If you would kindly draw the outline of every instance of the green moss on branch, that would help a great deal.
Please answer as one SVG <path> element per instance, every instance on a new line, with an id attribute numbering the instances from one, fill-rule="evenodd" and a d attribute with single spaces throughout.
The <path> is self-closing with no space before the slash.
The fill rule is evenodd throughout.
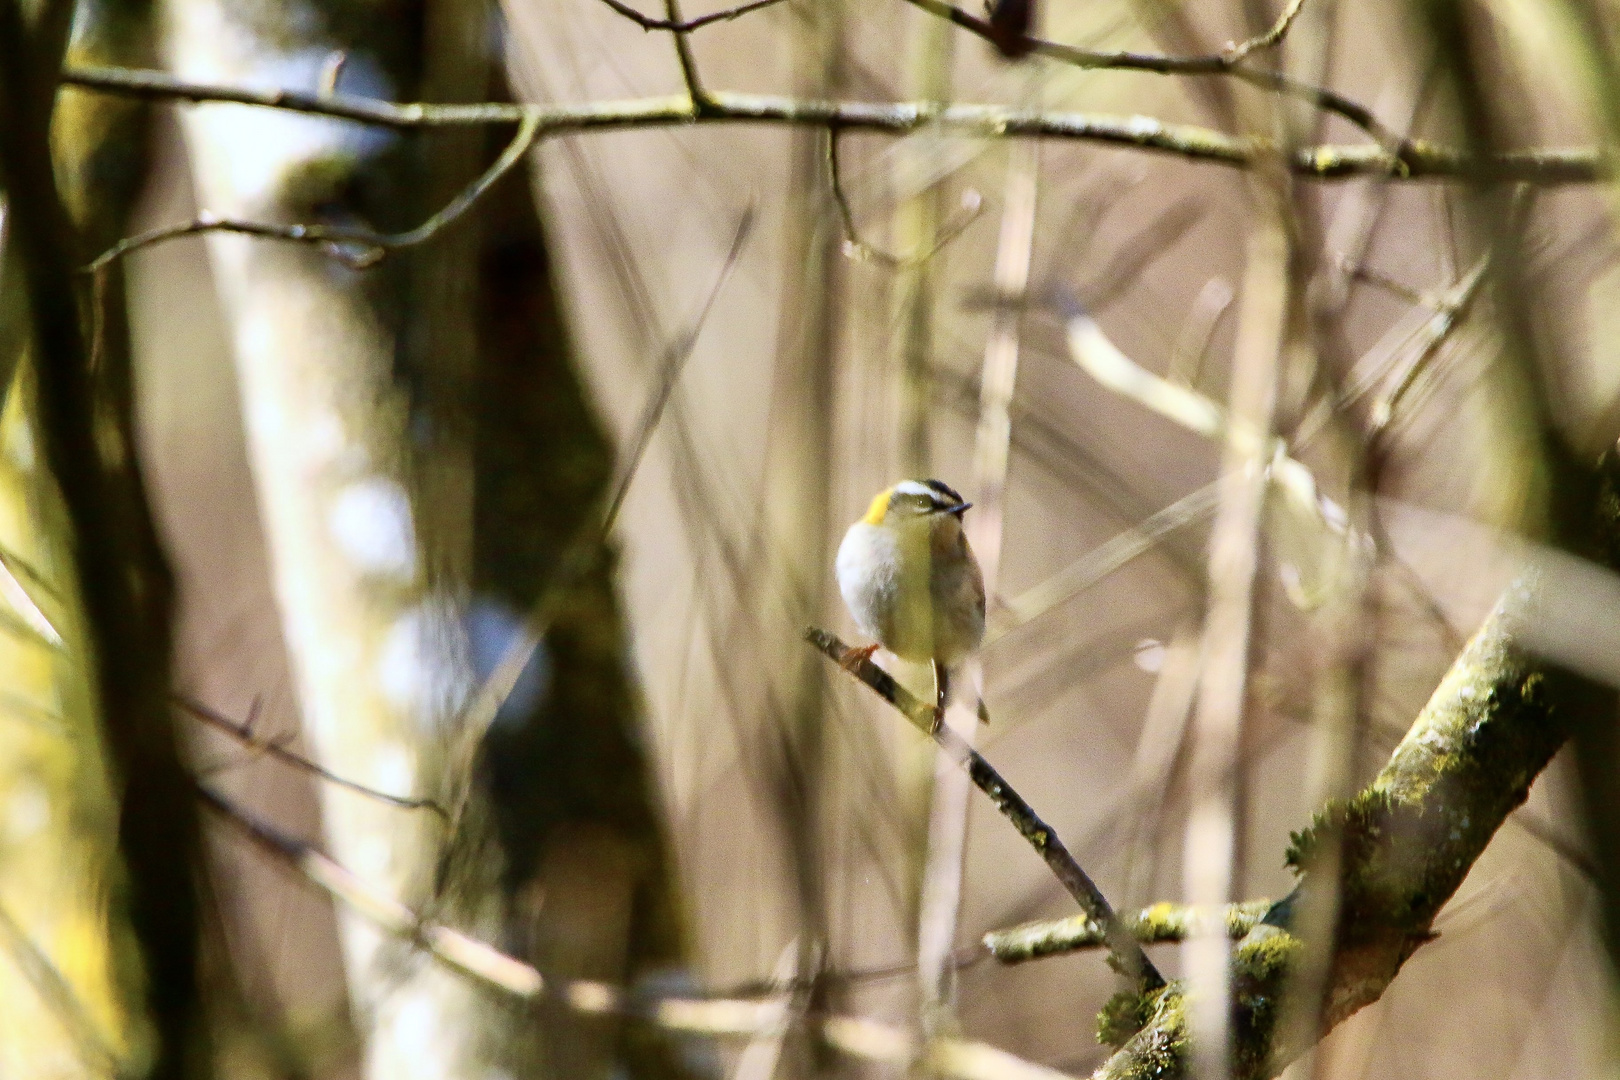
<path id="1" fill-rule="evenodd" d="M 1104 928 L 1088 916 L 1081 914 L 1062 919 L 1037 921 L 990 932 L 983 937 L 983 944 L 998 961 L 1009 964 L 1103 946 L 1107 943 Z M 1144 944 L 1175 942 L 1185 940 L 1200 910 L 1187 905 L 1162 902 L 1140 910 L 1121 914 L 1121 921 L 1136 940 Z M 1273 901 L 1261 899 L 1227 905 L 1223 913 L 1229 933 L 1234 940 L 1244 937 L 1273 906 Z"/>
<path id="2" fill-rule="evenodd" d="M 1287 859 L 1302 876 L 1294 892 L 1271 907 L 1237 942 L 1231 964 L 1234 997 L 1232 1077 L 1245 1080 L 1273 1075 L 1309 1047 L 1288 1043 L 1279 1026 L 1282 998 L 1297 958 L 1308 944 L 1293 933 L 1293 912 L 1306 908 L 1315 889 L 1339 890 L 1340 913 L 1318 1027 L 1302 1036 L 1312 1041 L 1382 994 L 1407 959 L 1433 936 L 1432 923 L 1509 813 L 1523 803 L 1533 782 L 1582 716 L 1613 707 L 1614 693 L 1530 655 L 1514 640 L 1516 614 L 1531 608 L 1539 585 L 1533 570 L 1515 583 L 1454 664 L 1376 779 L 1349 802 L 1327 806 L 1292 840 Z M 1111 1001 L 1100 1019 L 1100 1031 L 1116 1038 L 1138 1016 L 1147 1022 L 1095 1075 L 1100 1080 L 1178 1077 L 1190 1069 L 1182 984 L 1173 983 L 1160 996 Z M 1600 466 L 1591 533 L 1580 541 L 1601 558 L 1616 555 L 1617 462 L 1611 453 Z M 1044 936 L 1029 934 L 1034 949 L 1056 933 L 1049 929 Z"/>

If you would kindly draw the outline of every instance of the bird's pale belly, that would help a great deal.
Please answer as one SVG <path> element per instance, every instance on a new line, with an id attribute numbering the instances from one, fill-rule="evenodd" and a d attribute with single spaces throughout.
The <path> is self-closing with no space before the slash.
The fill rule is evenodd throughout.
<path id="1" fill-rule="evenodd" d="M 901 658 L 915 663 L 936 660 L 949 667 L 976 649 L 984 632 L 984 607 L 977 567 L 969 560 L 954 567 L 921 551 L 909 553 L 909 564 L 916 569 L 908 575 L 900 574 L 902 541 L 894 532 L 858 524 L 847 534 L 838 554 L 840 590 L 861 631 Z M 863 573 L 846 572 L 855 564 L 863 567 Z"/>

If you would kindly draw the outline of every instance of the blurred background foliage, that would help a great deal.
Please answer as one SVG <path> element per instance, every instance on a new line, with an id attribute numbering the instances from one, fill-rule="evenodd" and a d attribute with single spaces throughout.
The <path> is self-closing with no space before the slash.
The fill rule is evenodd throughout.
<path id="1" fill-rule="evenodd" d="M 1046 47 L 1012 59 L 990 47 L 1011 17 L 933 3 L 784 0 L 678 35 L 644 29 L 603 0 L 3 0 L 0 301 L 0 1070 L 8 1076 L 764 1077 L 938 1072 L 981 1077 L 1085 1075 L 1108 1059 L 1094 1020 L 1118 981 L 1093 952 L 1003 967 L 977 946 L 986 931 L 1074 910 L 1050 872 L 897 716 L 801 643 L 806 623 L 854 635 L 832 587 L 831 551 L 873 493 L 902 476 L 940 476 L 978 502 L 980 555 L 997 566 L 990 638 L 975 674 L 993 723 L 975 738 L 1121 909 L 1196 898 L 1210 865 L 1233 901 L 1286 895 L 1289 834 L 1375 777 L 1506 586 L 1556 549 L 1613 564 L 1574 524 L 1606 511 L 1591 467 L 1620 432 L 1620 262 L 1606 160 L 1620 127 L 1612 9 L 1598 0 L 1045 1 L 1031 32 L 1081 50 L 1212 58 L 1201 75 L 1085 67 Z M 1292 1068 L 1325 1076 L 1558 1077 L 1613 1069 L 1613 985 L 1602 926 L 1620 894 L 1614 701 L 1594 685 L 1567 719 L 1576 735 L 1510 817 L 1391 987 Z M 894 132 L 701 117 L 549 133 L 457 220 L 371 264 L 365 233 L 405 233 L 448 204 L 508 148 L 514 126 L 379 124 L 61 86 L 56 70 L 158 69 L 186 81 L 354 99 L 570 107 L 712 90 L 841 102 L 983 103 L 1057 115 L 1136 116 L 1258 138 L 1247 168 L 1090 138 L 1003 139 L 941 120 Z M 1231 492 L 1241 457 L 1077 368 L 1061 300 L 1075 297 L 1124 357 L 1273 431 L 1323 497 L 1313 518 L 1274 493 L 1244 534 Z M 1352 177 L 1312 178 L 1266 148 L 1568 150 L 1571 166 L 1415 180 L 1387 153 Z M 205 216 L 352 230 L 324 245 L 199 230 L 80 273 L 120 238 Z M 1614 644 L 1611 578 L 1558 594 L 1555 624 L 1594 655 Z M 1276 85 L 1326 86 L 1371 110 L 1373 133 Z M 1186 848 L 1201 806 L 1221 810 L 1232 849 Z M 1209 552 L 1224 527 L 1254 556 L 1253 582 Z M 1217 675 L 1236 688 L 1224 764 L 1213 721 Z M 1194 954 L 1171 941 L 1149 951 L 1168 976 L 1197 975 Z M 865 1041 L 799 1020 L 871 1019 Z M 970 1049 L 924 1061 L 910 1031 Z M 502 990 L 539 972 L 553 990 L 532 1001 Z M 670 6 L 640 14 L 680 22 L 721 9 Z M 1200 636 L 1241 611 L 1238 637 Z"/>

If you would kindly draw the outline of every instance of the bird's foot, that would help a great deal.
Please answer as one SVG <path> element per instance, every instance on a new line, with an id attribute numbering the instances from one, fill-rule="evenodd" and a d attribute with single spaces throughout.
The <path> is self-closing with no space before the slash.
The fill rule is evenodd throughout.
<path id="1" fill-rule="evenodd" d="M 857 674 L 859 667 L 864 663 L 869 661 L 881 646 L 875 643 L 859 647 L 848 649 L 839 663 L 842 668 L 851 674 Z"/>

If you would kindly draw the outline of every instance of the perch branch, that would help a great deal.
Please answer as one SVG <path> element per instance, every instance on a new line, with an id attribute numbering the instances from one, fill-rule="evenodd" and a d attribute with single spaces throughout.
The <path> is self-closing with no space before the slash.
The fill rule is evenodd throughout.
<path id="1" fill-rule="evenodd" d="M 1277 151 L 1268 141 L 1144 117 L 1031 110 L 1002 105 L 838 102 L 712 91 L 700 111 L 686 95 L 547 106 L 492 103 L 465 105 L 397 104 L 348 95 L 325 95 L 187 83 L 157 71 L 85 67 L 64 72 L 65 84 L 99 92 L 196 103 L 221 102 L 281 109 L 403 129 L 520 122 L 528 115 L 537 117 L 539 139 L 561 134 L 709 122 L 779 123 L 864 130 L 902 135 L 933 125 L 957 134 L 986 138 L 1033 137 L 1086 141 L 1163 153 L 1242 169 Z M 1286 161 L 1296 175 L 1325 180 L 1372 176 L 1394 179 L 1467 179 L 1552 185 L 1595 183 L 1607 179 L 1612 171 L 1600 149 L 1588 147 L 1530 149 L 1479 155 L 1422 141 L 1408 141 L 1396 153 L 1381 145 L 1316 145 L 1292 151 Z"/>
<path id="2" fill-rule="evenodd" d="M 972 780 L 1033 847 L 1086 914 L 1103 927 L 1114 964 L 1123 972 L 1133 977 L 1144 994 L 1164 987 L 1164 980 L 1103 895 L 1054 831 L 990 764 L 947 725 L 937 723 L 935 707 L 913 696 L 886 672 L 866 658 L 855 661 L 848 646 L 832 634 L 814 627 L 805 630 L 805 640 L 854 676 L 934 741 L 966 770 Z"/>

